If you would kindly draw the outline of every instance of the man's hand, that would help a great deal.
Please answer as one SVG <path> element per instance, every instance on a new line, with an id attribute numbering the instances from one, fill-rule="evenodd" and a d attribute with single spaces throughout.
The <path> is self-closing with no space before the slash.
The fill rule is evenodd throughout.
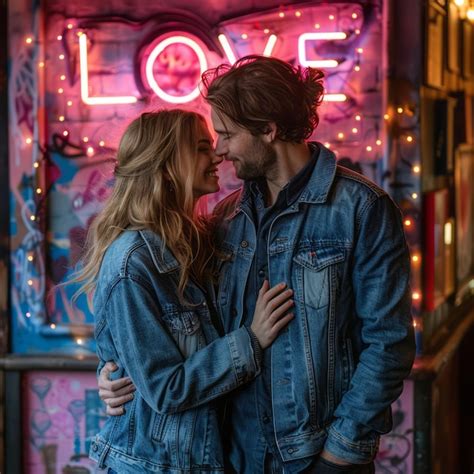
<path id="1" fill-rule="evenodd" d="M 119 367 L 113 362 L 107 362 L 100 372 L 100 375 L 98 381 L 99 391 L 99 395 L 106 405 L 106 414 L 114 416 L 124 414 L 125 411 L 123 407 L 124 404 L 133 399 L 135 388 L 130 378 L 127 377 L 112 381 L 109 380 L 110 373 L 115 371 Z"/>
<path id="2" fill-rule="evenodd" d="M 328 451 L 324 450 L 323 450 L 320 456 L 324 459 L 334 464 L 337 464 L 343 466 L 351 465 L 353 463 L 348 462 L 333 455 Z"/>

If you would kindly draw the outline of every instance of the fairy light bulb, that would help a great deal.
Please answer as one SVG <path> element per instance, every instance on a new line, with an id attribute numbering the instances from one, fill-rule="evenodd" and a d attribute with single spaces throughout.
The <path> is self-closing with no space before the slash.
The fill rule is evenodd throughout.
<path id="1" fill-rule="evenodd" d="M 421 170 L 421 167 L 419 165 L 415 165 L 413 168 L 413 172 L 416 174 L 419 174 Z"/>
<path id="2" fill-rule="evenodd" d="M 71 107 L 73 104 L 74 103 L 70 100 L 67 101 L 67 106 Z"/>
<path id="3" fill-rule="evenodd" d="M 382 141 L 379 139 L 376 140 L 376 145 L 381 146 L 382 145 Z"/>
<path id="4" fill-rule="evenodd" d="M 406 141 L 409 143 L 413 142 L 413 137 L 410 135 L 406 137 Z"/>
<path id="5" fill-rule="evenodd" d="M 420 256 L 418 254 L 414 254 L 416 255 L 413 255 L 411 259 L 413 263 L 419 263 L 420 259 Z"/>
<path id="6" fill-rule="evenodd" d="M 299 17 L 303 16 L 302 15 L 301 11 L 296 11 L 295 14 L 295 16 L 299 18 Z"/>
<path id="7" fill-rule="evenodd" d="M 361 69 L 362 68 L 358 65 L 355 65 L 354 67 L 354 71 L 359 72 Z"/>
<path id="8" fill-rule="evenodd" d="M 358 17 L 357 13 L 352 13 L 352 19 L 357 19 Z"/>
<path id="9" fill-rule="evenodd" d="M 344 137 L 344 133 L 340 132 L 337 134 L 338 139 L 343 139 Z"/>
<path id="10" fill-rule="evenodd" d="M 385 120 L 389 120 L 390 116 L 390 115 L 386 113 L 386 115 L 385 113 L 383 117 L 384 119 Z"/>
<path id="11" fill-rule="evenodd" d="M 105 145 L 105 143 L 102 139 L 99 143 L 99 146 L 104 147 Z"/>
<path id="12" fill-rule="evenodd" d="M 397 109 L 397 113 L 400 114 L 402 114 L 404 110 L 402 107 L 398 107 Z"/>
<path id="13" fill-rule="evenodd" d="M 474 7 L 473 9 L 472 7 L 467 10 L 466 16 L 469 21 L 474 22 Z"/>
<path id="14" fill-rule="evenodd" d="M 44 61 L 40 61 L 38 65 L 40 68 L 44 68 L 45 64 Z"/>
<path id="15" fill-rule="evenodd" d="M 27 37 L 25 40 L 26 43 L 28 44 L 32 44 L 33 42 L 33 38 L 31 37 Z"/>
<path id="16" fill-rule="evenodd" d="M 84 143 L 87 143 L 89 140 L 90 139 L 86 136 L 84 136 L 83 139 Z"/>
<path id="17" fill-rule="evenodd" d="M 325 142 L 324 145 L 326 148 L 331 148 L 331 144 L 329 142 Z"/>
<path id="18" fill-rule="evenodd" d="M 63 131 L 63 136 L 67 137 L 69 134 L 70 133 L 66 130 Z"/>
<path id="19" fill-rule="evenodd" d="M 412 299 L 416 301 L 419 301 L 421 298 L 421 294 L 418 292 L 416 291 L 412 293 Z"/>
<path id="20" fill-rule="evenodd" d="M 29 137 L 25 139 L 26 144 L 30 145 L 32 143 L 32 139 Z"/>
<path id="21" fill-rule="evenodd" d="M 35 221 L 36 219 L 35 215 L 31 215 L 30 218 L 31 221 Z"/>
<path id="22" fill-rule="evenodd" d="M 366 148 L 366 151 L 371 152 L 373 150 L 372 146 L 368 145 Z"/>
<path id="23" fill-rule="evenodd" d="M 58 88 L 58 93 L 61 94 L 65 91 L 64 90 L 63 88 Z"/>
<path id="24" fill-rule="evenodd" d="M 39 163 L 37 162 L 36 161 L 33 165 L 34 168 L 38 168 L 39 167 Z"/>
<path id="25" fill-rule="evenodd" d="M 314 25 L 315 29 L 320 29 L 321 25 L 318 23 L 317 23 Z"/>
<path id="26" fill-rule="evenodd" d="M 248 35 L 245 33 L 244 32 L 241 36 L 241 38 L 245 40 L 246 39 L 248 38 Z"/>
<path id="27" fill-rule="evenodd" d="M 358 133 L 358 129 L 354 127 L 353 129 L 352 127 L 352 133 L 357 134 Z"/>
<path id="28" fill-rule="evenodd" d="M 37 188 L 36 191 L 37 194 L 41 194 L 42 193 L 42 189 L 41 188 Z"/>
<path id="29" fill-rule="evenodd" d="M 411 227 L 412 225 L 412 221 L 409 219 L 405 219 L 404 222 L 405 227 Z"/>
<path id="30" fill-rule="evenodd" d="M 33 255 L 28 255 L 27 260 L 30 262 L 32 262 L 34 259 Z"/>
<path id="31" fill-rule="evenodd" d="M 63 81 L 67 78 L 66 77 L 64 74 L 60 76 L 60 80 Z"/>
<path id="32" fill-rule="evenodd" d="M 87 149 L 87 154 L 88 156 L 92 156 L 94 153 L 94 148 L 90 146 Z"/>
<path id="33" fill-rule="evenodd" d="M 59 60 L 64 60 L 65 56 L 64 54 L 61 54 L 58 56 Z"/>
<path id="34" fill-rule="evenodd" d="M 266 34 L 267 34 L 271 31 L 267 28 L 266 28 L 263 30 L 265 35 Z"/>
<path id="35" fill-rule="evenodd" d="M 279 12 L 279 16 L 280 18 L 284 18 L 285 17 L 285 13 L 283 12 Z"/>
<path id="36" fill-rule="evenodd" d="M 84 342 L 82 338 L 78 338 L 77 337 L 76 342 L 78 345 L 83 345 Z"/>
<path id="37" fill-rule="evenodd" d="M 72 29 L 73 28 L 73 24 L 71 23 L 70 22 L 67 26 L 68 29 Z"/>
<path id="38" fill-rule="evenodd" d="M 30 312 L 26 312 L 25 316 L 28 318 L 32 317 L 31 316 L 31 313 Z"/>
<path id="39" fill-rule="evenodd" d="M 28 285 L 31 286 L 33 285 L 33 280 L 31 279 L 30 278 L 27 282 Z"/>
<path id="40" fill-rule="evenodd" d="M 61 116 L 58 117 L 58 119 L 60 122 L 64 122 L 65 121 L 65 117 L 61 115 Z"/>
<path id="41" fill-rule="evenodd" d="M 50 326 L 51 329 L 56 329 L 56 324 L 55 323 L 51 323 Z"/>
<path id="42" fill-rule="evenodd" d="M 61 41 L 63 37 L 61 36 L 63 35 L 58 35 L 57 38 L 58 41 Z"/>
<path id="43" fill-rule="evenodd" d="M 418 194 L 416 193 L 412 193 L 411 197 L 415 200 L 418 198 Z"/>
<path id="44" fill-rule="evenodd" d="M 357 114 L 355 117 L 356 122 L 357 121 L 361 121 L 361 115 Z"/>
<path id="45" fill-rule="evenodd" d="M 335 19 L 335 16 L 331 14 L 330 16 L 329 14 L 329 20 L 331 20 L 331 21 Z"/>
<path id="46" fill-rule="evenodd" d="M 363 52 L 363 48 L 358 48 L 356 49 L 357 53 L 362 54 Z"/>

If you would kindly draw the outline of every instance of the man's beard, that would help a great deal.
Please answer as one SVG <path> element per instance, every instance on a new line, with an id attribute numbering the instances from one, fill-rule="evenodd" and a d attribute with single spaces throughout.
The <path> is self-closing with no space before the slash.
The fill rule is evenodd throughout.
<path id="1" fill-rule="evenodd" d="M 241 160 L 238 161 L 240 167 L 236 171 L 237 177 L 244 180 L 249 180 L 266 177 L 270 171 L 274 168 L 277 162 L 277 156 L 275 150 L 269 145 L 265 143 L 258 137 L 254 137 L 252 146 L 248 151 L 245 161 Z"/>

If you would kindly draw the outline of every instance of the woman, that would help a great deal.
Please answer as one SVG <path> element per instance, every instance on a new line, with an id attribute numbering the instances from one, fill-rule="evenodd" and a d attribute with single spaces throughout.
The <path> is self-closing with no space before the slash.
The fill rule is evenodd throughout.
<path id="1" fill-rule="evenodd" d="M 124 416 L 109 418 L 91 445 L 90 456 L 102 467 L 121 473 L 167 472 L 223 472 L 224 467 L 219 431 L 218 398 L 254 378 L 260 371 L 261 349 L 271 344 L 279 331 L 293 316 L 287 313 L 293 303 L 290 291 L 282 284 L 269 289 L 267 282 L 262 288 L 251 328 L 241 328 L 221 338 L 219 319 L 213 309 L 214 298 L 210 263 L 214 253 L 210 234 L 203 220 L 195 216 L 196 201 L 202 196 L 218 191 L 217 165 L 223 160 L 215 155 L 210 134 L 202 117 L 195 113 L 178 110 L 165 110 L 155 113 L 144 113 L 130 124 L 120 142 L 115 173 L 116 180 L 112 193 L 103 210 L 95 219 L 90 229 L 84 267 L 79 279 L 85 282 L 82 291 L 94 292 L 93 300 L 99 369 L 108 361 L 115 361 L 118 367 L 113 378 L 129 377 L 138 390 L 125 408 Z"/>

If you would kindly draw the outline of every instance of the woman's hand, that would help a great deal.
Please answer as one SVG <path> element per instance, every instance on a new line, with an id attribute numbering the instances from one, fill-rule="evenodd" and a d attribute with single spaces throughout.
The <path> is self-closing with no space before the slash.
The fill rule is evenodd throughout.
<path id="1" fill-rule="evenodd" d="M 251 329 L 257 338 L 263 350 L 271 345 L 278 335 L 281 329 L 285 327 L 294 317 L 293 313 L 287 314 L 290 309 L 294 304 L 294 300 L 290 299 L 293 294 L 292 289 L 286 289 L 286 283 L 281 283 L 269 289 L 269 282 L 265 280 L 260 290 L 256 304 L 253 321 L 251 325 Z"/>
<path id="2" fill-rule="evenodd" d="M 133 399 L 133 393 L 136 389 L 130 378 L 126 377 L 111 381 L 109 379 L 110 373 L 115 371 L 118 368 L 114 362 L 107 362 L 101 370 L 98 381 L 99 395 L 106 405 L 106 413 L 109 415 L 122 415 L 124 412 L 124 404 Z"/>

